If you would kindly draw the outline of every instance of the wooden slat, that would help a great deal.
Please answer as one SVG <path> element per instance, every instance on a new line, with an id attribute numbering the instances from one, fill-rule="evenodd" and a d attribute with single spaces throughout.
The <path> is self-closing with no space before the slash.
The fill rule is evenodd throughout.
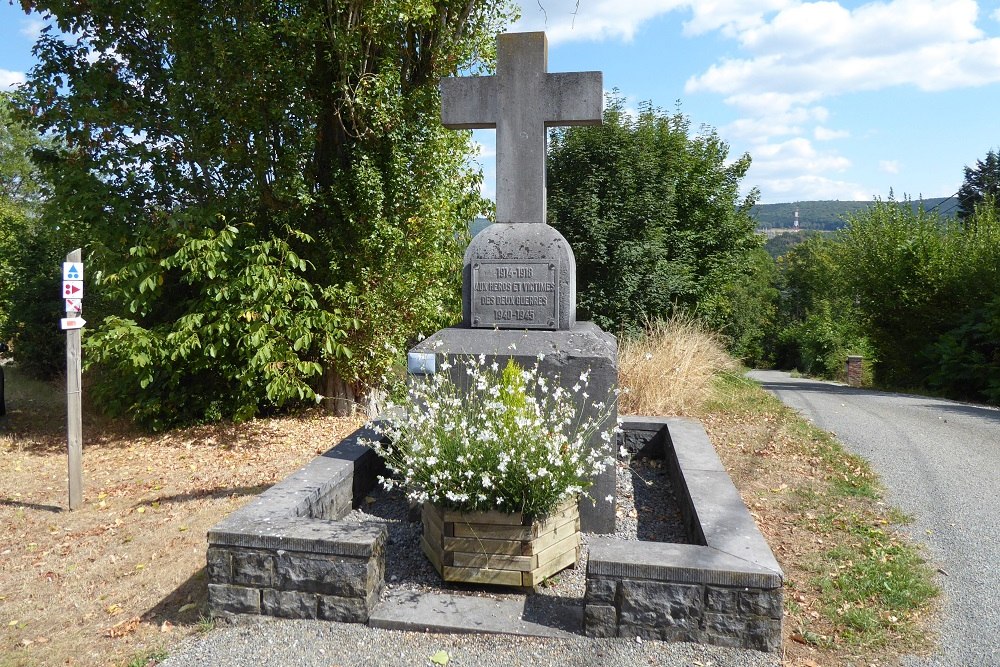
<path id="1" fill-rule="evenodd" d="M 445 537 L 443 544 L 445 550 L 473 553 L 488 553 L 520 556 L 531 555 L 530 553 L 524 553 L 526 543 L 519 540 L 509 540 Z"/>
<path id="2" fill-rule="evenodd" d="M 453 526 L 454 530 L 453 535 L 457 537 L 480 539 L 484 538 L 506 540 L 529 540 L 534 536 L 532 526 L 506 526 L 479 524 L 455 523 L 447 525 Z"/>
<path id="3" fill-rule="evenodd" d="M 429 543 L 425 537 L 421 537 L 421 546 L 423 551 L 438 573 L 443 576 L 442 561 L 442 554 L 438 551 Z"/>
<path id="4" fill-rule="evenodd" d="M 523 573 L 522 580 L 522 586 L 529 587 L 536 586 L 550 576 L 570 566 L 575 564 L 579 556 L 579 548 L 568 552 L 531 572 Z"/>
<path id="5" fill-rule="evenodd" d="M 471 567 L 487 569 L 514 570 L 522 572 L 526 572 L 535 568 L 537 563 L 537 556 L 513 556 L 509 555 L 454 552 L 454 567 Z"/>
<path id="6" fill-rule="evenodd" d="M 575 551 L 580 543 L 580 536 L 578 532 L 574 532 L 568 536 L 552 545 L 546 549 L 541 551 L 537 555 L 537 567 L 540 568 L 552 560 L 559 557 L 564 553 L 571 550 Z"/>
<path id="7" fill-rule="evenodd" d="M 443 514 L 443 520 L 447 522 L 468 523 L 479 523 L 515 526 L 528 525 L 525 520 L 523 514 L 519 513 L 510 514 L 493 511 L 466 513 L 450 510 L 445 510 Z"/>
<path id="8" fill-rule="evenodd" d="M 422 514 L 422 522 L 424 529 L 424 534 L 438 549 L 443 542 L 442 524 L 436 522 L 432 515 Z"/>
<path id="9" fill-rule="evenodd" d="M 562 504 L 542 521 L 533 523 L 533 536 L 539 536 L 552 531 L 558 526 L 563 525 L 569 517 L 578 517 L 578 510 L 575 500 Z"/>
<path id="10" fill-rule="evenodd" d="M 564 522 L 553 530 L 537 537 L 527 543 L 528 554 L 536 554 L 568 536 L 579 531 L 579 515 L 574 515 L 566 518 Z"/>
<path id="11" fill-rule="evenodd" d="M 522 583 L 522 575 L 527 574 L 518 571 L 508 570 L 499 570 L 472 568 L 451 567 L 445 566 L 443 574 L 444 581 L 472 583 L 494 584 L 520 587 Z"/>

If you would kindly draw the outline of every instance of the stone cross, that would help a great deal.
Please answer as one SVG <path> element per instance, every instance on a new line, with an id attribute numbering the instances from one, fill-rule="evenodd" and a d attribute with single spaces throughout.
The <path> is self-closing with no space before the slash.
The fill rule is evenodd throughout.
<path id="1" fill-rule="evenodd" d="M 602 72 L 547 73 L 547 40 L 544 32 L 502 34 L 498 36 L 497 74 L 492 76 L 449 78 L 441 80 L 443 126 L 454 129 L 496 128 L 497 202 L 496 223 L 546 223 L 545 164 L 548 126 L 599 125 L 602 119 L 603 85 Z"/>

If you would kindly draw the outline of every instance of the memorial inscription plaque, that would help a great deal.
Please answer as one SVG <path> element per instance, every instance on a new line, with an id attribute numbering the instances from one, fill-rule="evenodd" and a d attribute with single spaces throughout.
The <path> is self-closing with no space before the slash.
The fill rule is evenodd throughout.
<path id="1" fill-rule="evenodd" d="M 525 328 L 556 329 L 558 321 L 558 263 L 550 260 L 536 262 L 521 260 L 502 261 L 480 260 L 472 265 L 472 326 L 478 328 Z"/>

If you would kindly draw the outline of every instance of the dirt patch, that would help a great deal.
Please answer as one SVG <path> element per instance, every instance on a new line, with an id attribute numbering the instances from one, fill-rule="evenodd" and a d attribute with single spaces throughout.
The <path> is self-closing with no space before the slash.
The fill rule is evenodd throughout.
<path id="1" fill-rule="evenodd" d="M 181 638 L 208 627 L 205 573 L 205 532 L 216 522 L 356 428 L 360 420 L 328 417 L 317 410 L 298 417 L 192 428 L 161 435 L 148 435 L 119 423 L 88 417 L 84 429 L 84 508 L 73 512 L 66 511 L 68 496 L 64 400 L 59 387 L 30 382 L 7 369 L 8 416 L 0 422 L 0 525 L 4 538 L 0 551 L 0 665 L 6 667 L 36 665 L 118 665 L 176 643 Z"/>

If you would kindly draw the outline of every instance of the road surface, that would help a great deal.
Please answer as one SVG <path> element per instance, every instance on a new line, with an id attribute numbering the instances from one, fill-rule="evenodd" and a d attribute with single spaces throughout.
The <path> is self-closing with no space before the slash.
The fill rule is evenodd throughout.
<path id="1" fill-rule="evenodd" d="M 1000 410 L 946 400 L 853 388 L 833 383 L 791 377 L 786 373 L 774 371 L 752 371 L 749 376 L 823 430 L 832 431 L 848 450 L 867 459 L 884 481 L 888 500 L 915 519 L 907 528 L 915 540 L 925 545 L 927 558 L 944 573 L 938 578 L 944 593 L 939 652 L 928 658 L 909 658 L 903 663 L 909 667 L 1000 666 L 1000 460 Z"/>

